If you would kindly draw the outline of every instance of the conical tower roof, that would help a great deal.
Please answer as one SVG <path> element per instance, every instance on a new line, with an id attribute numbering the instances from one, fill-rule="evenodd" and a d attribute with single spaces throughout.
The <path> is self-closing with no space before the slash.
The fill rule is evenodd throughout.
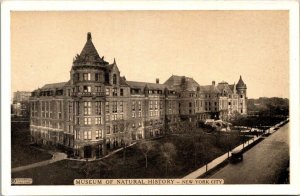
<path id="1" fill-rule="evenodd" d="M 236 88 L 247 88 L 246 85 L 242 79 L 241 75 L 240 78 L 236 86 Z"/>
<path id="2" fill-rule="evenodd" d="M 108 62 L 104 61 L 104 57 L 101 58 L 96 49 L 92 41 L 92 37 L 90 32 L 88 32 L 87 36 L 87 40 L 80 54 L 81 55 L 77 55 L 74 61 L 75 64 L 80 63 L 84 63 L 101 64 L 108 64 Z"/>

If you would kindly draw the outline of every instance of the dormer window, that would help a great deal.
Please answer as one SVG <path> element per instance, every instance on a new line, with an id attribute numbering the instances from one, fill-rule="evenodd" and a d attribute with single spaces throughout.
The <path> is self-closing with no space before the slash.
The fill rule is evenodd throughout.
<path id="1" fill-rule="evenodd" d="M 117 75 L 115 74 L 113 74 L 113 84 L 117 84 Z"/>

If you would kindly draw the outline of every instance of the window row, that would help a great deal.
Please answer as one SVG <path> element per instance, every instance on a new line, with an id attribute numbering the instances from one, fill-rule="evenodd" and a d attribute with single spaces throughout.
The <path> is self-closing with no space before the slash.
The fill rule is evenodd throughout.
<path id="1" fill-rule="evenodd" d="M 104 81 L 104 77 L 102 73 L 94 73 L 92 78 L 92 74 L 90 73 L 74 73 L 73 75 L 73 79 L 75 82 L 78 81 L 93 81 L 91 80 L 96 81 L 102 82 Z"/>

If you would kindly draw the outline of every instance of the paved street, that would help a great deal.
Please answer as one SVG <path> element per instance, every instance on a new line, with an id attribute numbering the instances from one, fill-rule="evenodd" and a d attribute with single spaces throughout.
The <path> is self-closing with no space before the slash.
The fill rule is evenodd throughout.
<path id="1" fill-rule="evenodd" d="M 282 127 L 277 131 L 259 143 L 251 149 L 244 153 L 244 159 L 242 162 L 234 164 L 229 164 L 208 178 L 220 178 L 224 179 L 225 184 L 271 184 L 278 183 L 279 177 L 282 172 L 288 167 L 289 163 L 289 123 Z"/>

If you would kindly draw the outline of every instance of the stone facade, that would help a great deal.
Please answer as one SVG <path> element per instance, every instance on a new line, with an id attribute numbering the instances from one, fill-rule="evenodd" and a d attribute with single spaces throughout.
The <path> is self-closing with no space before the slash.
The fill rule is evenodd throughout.
<path id="1" fill-rule="evenodd" d="M 172 127 L 183 118 L 192 121 L 204 120 L 208 118 L 216 118 L 227 119 L 235 111 L 247 115 L 246 100 L 246 86 L 241 77 L 237 85 L 230 85 L 224 82 L 201 87 L 196 81 L 189 77 L 172 75 L 164 84 L 160 84 L 158 79 L 153 83 L 127 81 L 125 77 L 121 76 L 116 61 L 111 64 L 105 61 L 98 53 L 92 42 L 92 34 L 88 33 L 86 43 L 81 53 L 74 58 L 70 74 L 70 80 L 62 83 L 48 84 L 32 92 L 30 99 L 31 117 L 30 126 L 32 138 L 37 143 L 62 146 L 82 158 L 99 157 L 106 154 L 109 150 L 123 146 L 135 140 L 158 137 L 164 135 L 166 131 L 172 131 Z"/>
<path id="2" fill-rule="evenodd" d="M 12 115 L 21 117 L 28 118 L 29 116 L 29 99 L 31 95 L 31 92 L 25 91 L 18 91 L 13 93 L 13 98 L 12 109 L 11 113 Z"/>

